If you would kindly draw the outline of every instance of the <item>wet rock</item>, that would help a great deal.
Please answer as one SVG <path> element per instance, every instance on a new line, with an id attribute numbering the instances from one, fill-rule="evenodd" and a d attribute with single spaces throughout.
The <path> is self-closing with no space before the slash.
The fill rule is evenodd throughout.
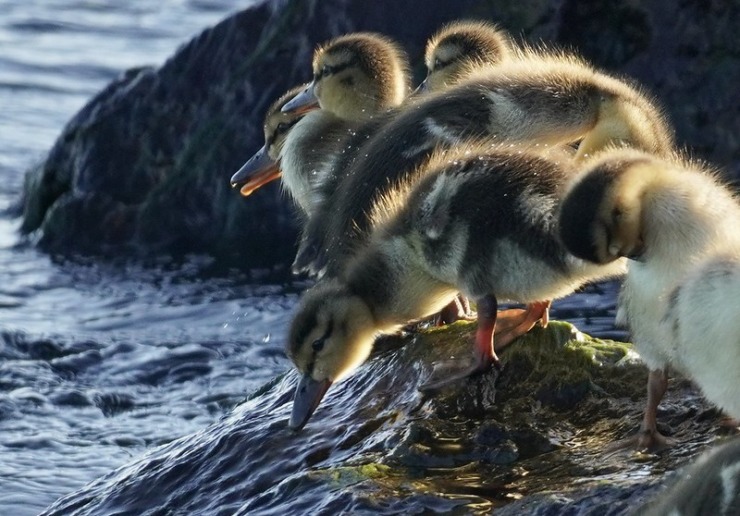
<path id="1" fill-rule="evenodd" d="M 408 50 L 419 79 L 424 41 L 445 21 L 463 17 L 487 18 L 531 42 L 565 43 L 606 69 L 634 77 L 659 98 L 676 127 L 679 145 L 688 145 L 700 156 L 728 169 L 735 178 L 740 177 L 740 107 L 735 98 L 740 75 L 740 47 L 735 29 L 740 25 L 739 3 L 657 0 L 649 3 L 564 0 L 528 0 L 513 2 L 466 0 L 442 3 L 429 10 L 426 1 L 290 0 L 281 2 L 262 1 L 198 35 L 161 66 L 130 69 L 93 98 L 67 125 L 44 162 L 27 174 L 23 203 L 23 232 L 32 233 L 42 247 L 52 252 L 147 256 L 206 253 L 239 267 L 286 274 L 295 246 L 295 216 L 274 184 L 245 200 L 229 188 L 228 178 L 262 143 L 261 121 L 266 107 L 286 89 L 307 79 L 313 46 L 336 35 L 357 30 L 378 30 L 398 39 Z M 583 384 L 573 392 L 543 397 L 544 402 L 568 405 L 567 397 L 583 395 L 589 389 Z"/>
<path id="2" fill-rule="evenodd" d="M 688 381 L 672 381 L 660 419 L 669 426 L 679 445 L 660 455 L 610 450 L 611 444 L 636 432 L 645 400 L 646 369 L 636 360 L 629 344 L 591 339 L 569 324 L 556 321 L 521 338 L 500 354 L 505 367 L 496 382 L 493 374 L 454 384 L 433 395 L 422 395 L 416 388 L 426 382 L 437 363 L 466 358 L 471 351 L 474 324 L 461 323 L 406 336 L 403 346 L 385 344 L 356 374 L 332 388 L 304 430 L 294 433 L 287 426 L 297 374 L 294 370 L 266 384 L 220 421 L 203 430 L 156 449 L 52 505 L 44 514 L 153 513 L 289 513 L 374 511 L 392 513 L 435 512 L 517 514 L 626 514 L 653 499 L 664 484 L 665 473 L 683 466 L 719 437 L 720 414 L 712 411 Z M 587 385 L 589 389 L 564 405 L 550 405 L 537 399 L 546 386 Z"/>
<path id="3" fill-rule="evenodd" d="M 360 0 L 292 1 L 284 2 L 263 1 L 204 31 L 159 68 L 146 67 L 128 71 L 92 99 L 67 125 L 44 163 L 28 173 L 25 187 L 23 232 L 35 232 L 40 245 L 49 251 L 140 255 L 208 253 L 246 268 L 272 268 L 287 263 L 295 248 L 295 217 L 275 183 L 246 201 L 229 188 L 229 177 L 262 143 L 262 118 L 267 106 L 285 90 L 309 78 L 311 54 L 315 45 L 336 35 L 355 30 L 374 30 L 394 35 L 419 57 L 425 40 L 440 24 L 461 14 L 471 0 L 435 7 L 421 20 L 413 14 L 425 3 L 420 0 L 400 4 L 387 1 L 371 6 Z M 392 8 L 394 16 L 385 15 Z"/>
<path id="4" fill-rule="evenodd" d="M 638 513 L 643 516 L 667 516 L 673 514 L 730 516 L 740 514 L 740 438 L 735 437 L 728 439 L 702 455 L 672 479 L 672 485 L 667 489 L 663 489 L 655 496 L 653 502 Z"/>

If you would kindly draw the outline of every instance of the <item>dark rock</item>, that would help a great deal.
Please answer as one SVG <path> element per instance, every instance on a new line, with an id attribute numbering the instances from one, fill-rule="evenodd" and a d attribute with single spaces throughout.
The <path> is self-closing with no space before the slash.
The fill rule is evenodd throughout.
<path id="1" fill-rule="evenodd" d="M 490 382 L 486 375 L 450 386 L 434 395 L 421 395 L 416 388 L 427 381 L 435 363 L 468 356 L 474 324 L 462 323 L 417 334 L 401 348 L 381 350 L 353 376 L 331 389 L 305 429 L 296 433 L 286 426 L 297 376 L 295 370 L 266 384 L 220 421 L 202 430 L 156 449 L 55 503 L 44 514 L 98 514 L 111 512 L 145 514 L 253 514 L 380 512 L 385 513 L 430 513 L 563 514 L 627 514 L 654 498 L 664 484 L 664 473 L 684 466 L 716 439 L 719 414 L 713 414 L 688 382 L 672 382 L 660 420 L 667 419 L 678 445 L 660 456 L 608 449 L 611 444 L 635 433 L 645 401 L 646 372 L 626 344 L 594 340 L 576 331 L 570 324 L 554 322 L 521 338 L 500 354 L 505 368 L 492 388 L 477 388 Z M 536 400 L 538 390 L 551 382 L 550 375 L 587 378 L 598 387 L 568 408 L 549 406 Z M 702 406 L 702 410 L 686 409 L 680 419 L 673 406 Z M 518 376 L 515 364 L 530 364 L 530 371 Z M 133 404 L 108 402 L 110 406 L 128 410 Z M 477 403 L 480 408 L 474 415 L 468 409 Z"/>
<path id="2" fill-rule="evenodd" d="M 418 57 L 425 40 L 440 24 L 461 14 L 470 0 L 429 10 L 423 20 L 414 15 L 423 2 L 376 2 L 372 4 L 357 0 L 263 2 L 231 17 L 198 36 L 160 67 L 130 70 L 90 101 L 68 124 L 44 163 L 28 173 L 25 186 L 23 232 L 39 232 L 38 240 L 43 248 L 56 252 L 152 255 L 161 254 L 208 253 L 246 268 L 271 268 L 291 261 L 296 236 L 293 212 L 281 195 L 276 183 L 246 201 L 229 188 L 228 177 L 262 144 L 262 118 L 268 104 L 288 88 L 309 78 L 311 54 L 315 45 L 336 35 L 355 30 L 374 30 L 393 34 Z M 392 9 L 394 16 L 384 14 Z"/>
<path id="3" fill-rule="evenodd" d="M 23 232 L 33 233 L 42 247 L 52 252 L 147 256 L 206 253 L 243 268 L 276 269 L 286 274 L 294 252 L 296 231 L 293 213 L 274 184 L 245 200 L 228 187 L 229 176 L 262 144 L 261 117 L 269 103 L 290 87 L 308 79 L 311 52 L 316 44 L 339 34 L 363 29 L 388 33 L 406 47 L 419 77 L 424 41 L 445 21 L 462 17 L 478 17 L 494 21 L 530 42 L 554 42 L 569 45 L 606 69 L 634 77 L 659 98 L 676 126 L 678 141 L 740 179 L 740 106 L 735 99 L 740 76 L 740 3 L 657 0 L 648 2 L 533 0 L 502 2 L 491 0 L 462 0 L 435 4 L 431 10 L 425 0 L 377 0 L 291 0 L 280 2 L 265 1 L 234 15 L 196 37 L 159 68 L 144 67 L 128 71 L 101 91 L 69 122 L 43 164 L 26 174 Z"/>

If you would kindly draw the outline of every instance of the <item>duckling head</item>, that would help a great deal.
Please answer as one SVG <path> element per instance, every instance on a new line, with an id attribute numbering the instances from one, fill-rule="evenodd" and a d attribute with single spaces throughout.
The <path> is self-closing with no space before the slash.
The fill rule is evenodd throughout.
<path id="1" fill-rule="evenodd" d="M 279 155 L 289 131 L 303 116 L 305 112 L 298 111 L 290 112 L 281 112 L 282 107 L 297 94 L 304 89 L 306 85 L 300 85 L 289 90 L 279 98 L 268 108 L 263 125 L 264 135 L 264 144 L 231 178 L 232 187 L 241 186 L 240 193 L 244 196 L 248 196 L 256 190 L 281 176 L 279 168 Z"/>
<path id="2" fill-rule="evenodd" d="M 291 429 L 298 430 L 305 425 L 331 385 L 349 375 L 368 359 L 371 352 L 376 331 L 376 325 L 370 308 L 363 300 L 338 281 L 334 280 L 318 284 L 304 295 L 290 329 L 287 353 L 303 376 L 296 390 L 290 424 Z"/>
<path id="3" fill-rule="evenodd" d="M 425 62 L 428 72 L 427 77 L 419 87 L 418 91 L 439 91 L 458 82 L 470 72 L 475 64 L 496 64 L 508 58 L 511 53 L 511 47 L 509 38 L 504 31 L 492 24 L 480 21 L 458 21 L 446 25 L 430 38 L 427 44 L 425 54 Z"/>
<path id="4" fill-rule="evenodd" d="M 560 236 L 567 249 L 575 256 L 592 262 L 604 264 L 623 257 L 639 260 L 644 251 L 643 230 L 643 202 L 646 180 L 651 174 L 651 159 L 638 151 L 607 151 L 605 156 L 588 165 L 569 190 L 560 206 L 559 226 Z"/>
<path id="5" fill-rule="evenodd" d="M 289 103 L 284 106 L 283 111 L 309 108 L 318 106 L 344 119 L 367 119 L 378 113 L 400 105 L 404 100 L 409 91 L 409 83 L 408 60 L 404 52 L 394 42 L 382 35 L 373 33 L 354 33 L 333 39 L 315 51 L 313 62 L 313 81 Z"/>

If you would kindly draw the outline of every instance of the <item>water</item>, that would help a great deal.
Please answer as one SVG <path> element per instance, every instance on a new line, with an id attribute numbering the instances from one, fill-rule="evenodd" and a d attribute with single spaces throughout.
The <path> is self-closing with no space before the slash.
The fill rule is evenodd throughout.
<path id="1" fill-rule="evenodd" d="M 291 286 L 249 285 L 238 274 L 216 278 L 204 274 L 208 259 L 194 256 L 182 263 L 150 267 L 102 265 L 82 260 L 61 260 L 39 253 L 16 233 L 20 223 L 11 208 L 18 202 L 25 170 L 42 159 L 68 119 L 94 94 L 128 67 L 160 64 L 193 36 L 234 11 L 231 1 L 141 0 L 118 2 L 54 0 L 0 0 L 0 208 L 0 479 L 0 514 L 17 515 L 36 514 L 60 497 L 151 451 L 184 436 L 195 450 L 248 433 L 241 442 L 257 446 L 285 423 L 293 372 L 267 389 L 268 397 L 254 399 L 232 411 L 252 391 L 291 368 L 281 349 L 285 330 L 298 295 Z M 365 439 L 389 417 L 388 413 L 349 433 L 341 420 L 313 454 L 303 451 L 295 440 L 276 441 L 289 456 L 272 467 L 254 458 L 260 482 L 235 505 L 247 511 L 277 503 L 270 496 L 289 497 L 298 481 L 305 483 L 305 510 L 322 506 L 323 487 L 304 469 L 332 455 L 335 464 L 361 453 L 376 453 L 387 433 Z M 614 285 L 605 291 L 595 289 L 556 304 L 554 316 L 566 317 L 601 335 L 623 335 L 612 328 Z M 345 500 L 339 491 L 325 500 L 332 507 L 372 507 L 369 499 Z M 394 385 L 400 398 L 413 401 L 416 395 L 411 382 Z M 169 471 L 161 468 L 139 475 L 139 482 Z M 352 414 L 362 413 L 362 403 L 373 404 L 370 399 L 354 404 Z M 353 391 L 329 395 L 341 401 Z M 341 439 L 339 448 L 327 447 L 331 440 Z M 375 380 L 358 375 L 358 384 Z M 208 427 L 223 417 L 219 427 Z M 438 500 L 431 506 L 444 509 Z M 124 474 L 137 475 L 130 467 Z M 227 489 L 221 495 L 234 497 Z"/>
<path id="2" fill-rule="evenodd" d="M 250 286 L 237 276 L 229 279 L 204 278 L 200 272 L 206 260 L 193 258 L 183 265 L 154 268 L 118 267 L 54 260 L 22 242 L 17 232 L 20 221 L 7 211 L 19 200 L 24 171 L 43 157 L 69 118 L 95 93 L 128 67 L 160 64 L 193 36 L 234 11 L 234 2 L 185 0 L 110 2 L 57 0 L 0 0 L 0 165 L 0 350 L 0 514 L 14 515 L 35 514 L 62 495 L 110 471 L 146 450 L 207 426 L 242 399 L 245 394 L 287 367 L 281 348 L 281 337 L 297 295 L 280 287 Z"/>

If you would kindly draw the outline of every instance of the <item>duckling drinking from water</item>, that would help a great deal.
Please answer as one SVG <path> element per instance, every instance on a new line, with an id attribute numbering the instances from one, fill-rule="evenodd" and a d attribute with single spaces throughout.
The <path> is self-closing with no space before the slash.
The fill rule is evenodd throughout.
<path id="1" fill-rule="evenodd" d="M 413 103 L 379 130 L 364 147 L 329 202 L 331 209 L 317 214 L 305 231 L 306 242 L 296 259 L 295 268 L 335 274 L 355 248 L 366 239 L 370 226 L 369 208 L 383 192 L 408 175 L 437 149 L 458 145 L 467 141 L 488 137 L 510 142 L 526 142 L 556 146 L 581 140 L 575 159 L 581 159 L 596 150 L 616 141 L 661 154 L 669 153 L 673 147 L 672 131 L 661 112 L 646 95 L 627 83 L 598 71 L 577 57 L 564 54 L 528 50 L 519 51 L 516 58 L 478 71 L 458 85 Z"/>
<path id="2" fill-rule="evenodd" d="M 637 443 L 640 448 L 654 448 L 666 445 L 667 441 L 656 429 L 656 411 L 667 386 L 666 368 L 671 365 L 695 380 L 707 398 L 735 418 L 740 418 L 740 252 L 740 205 L 735 195 L 704 167 L 681 158 L 664 159 L 636 150 L 619 149 L 606 152 L 587 166 L 584 174 L 576 181 L 563 203 L 560 215 L 560 233 L 567 248 L 577 257 L 603 264 L 625 257 L 631 258 L 619 303 L 621 314 L 629 325 L 635 345 L 650 370 L 647 405 Z"/>
<path id="3" fill-rule="evenodd" d="M 331 384 L 350 374 L 367 359 L 378 334 L 394 332 L 407 323 L 431 315 L 450 302 L 458 291 L 477 301 L 478 315 L 474 365 L 457 375 L 424 387 L 430 389 L 487 369 L 498 362 L 496 351 L 530 328 L 543 316 L 548 300 L 568 294 L 588 281 L 622 274 L 624 265 L 618 261 L 602 267 L 570 256 L 557 238 L 556 212 L 562 189 L 574 170 L 572 161 L 558 162 L 530 149 L 486 145 L 482 148 L 453 150 L 438 154 L 416 179 L 386 195 L 375 208 L 375 228 L 367 245 L 355 254 L 340 277 L 320 282 L 304 295 L 290 329 L 287 353 L 303 375 L 296 392 L 290 426 L 302 428 Z M 523 318 L 497 334 L 497 304 L 502 298 L 522 302 L 539 309 L 528 310 Z"/>
<path id="4" fill-rule="evenodd" d="M 337 178 L 337 170 L 344 169 L 352 153 L 369 135 L 380 121 L 381 114 L 401 104 L 409 90 L 408 60 L 403 52 L 394 42 L 383 36 L 371 33 L 355 33 L 333 39 L 314 52 L 314 80 L 308 85 L 292 89 L 277 100 L 268 110 L 265 120 L 265 145 L 231 179 L 233 186 L 246 182 L 241 191 L 244 196 L 279 176 L 278 167 L 282 170 L 283 185 L 309 219 L 331 190 Z M 320 111 L 314 92 L 323 92 Z M 378 117 L 378 122 L 369 122 L 374 117 Z"/>
<path id="5" fill-rule="evenodd" d="M 472 70 L 471 65 L 480 66 L 498 63 L 510 58 L 512 51 L 512 44 L 507 33 L 491 23 L 480 21 L 457 21 L 446 25 L 431 37 L 427 43 L 424 60 L 427 68 L 427 76 L 416 91 L 423 92 L 432 92 L 439 91 L 457 83 Z"/>

